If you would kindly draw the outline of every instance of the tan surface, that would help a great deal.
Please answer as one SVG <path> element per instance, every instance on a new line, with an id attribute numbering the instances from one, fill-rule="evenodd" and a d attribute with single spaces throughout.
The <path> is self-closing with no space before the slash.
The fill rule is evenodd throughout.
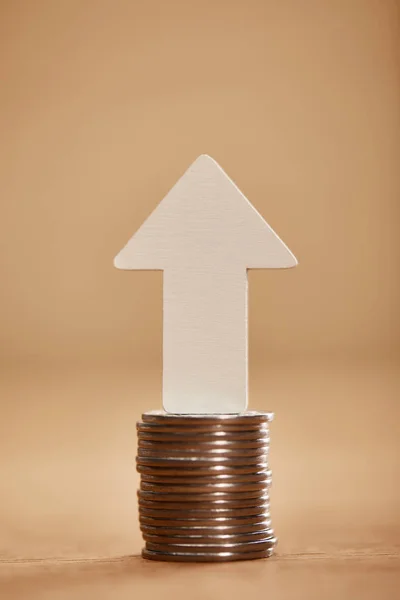
<path id="1" fill-rule="evenodd" d="M 399 209 L 399 5 L 395 0 L 270 0 L 228 1 L 34 0 L 1 0 L 0 5 L 1 86 L 0 211 L 0 598 L 151 598 L 157 590 L 200 598 L 223 596 L 228 585 L 231 598 L 264 597 L 273 589 L 273 598 L 393 598 L 399 571 L 399 350 L 400 346 Z M 294 272 L 250 273 L 250 407 L 276 411 L 277 417 L 272 429 L 273 521 L 280 539 L 279 557 L 267 562 L 224 566 L 182 567 L 148 564 L 136 558 L 141 546 L 136 516 L 135 421 L 143 410 L 160 407 L 161 371 L 161 274 L 116 272 L 111 266 L 114 255 L 188 165 L 202 151 L 214 156 L 293 250 L 301 264 Z M 126 557 L 111 563 L 58 564 L 60 560 L 110 559 Z"/>
<path id="2" fill-rule="evenodd" d="M 260 600 L 271 597 L 275 600 L 285 600 L 293 598 L 308 600 L 338 600 L 343 598 L 369 600 L 392 600 L 398 596 L 400 560 L 377 557 L 364 560 L 357 559 L 281 560 L 276 559 L 221 565 L 174 565 L 162 563 L 150 563 L 135 558 L 109 563 L 50 566 L 45 568 L 25 567 L 12 568 L 2 579 L 0 567 L 0 583 L 6 600 L 120 600 L 167 598 L 192 598 L 196 600 L 228 598 L 234 600 L 250 597 L 255 600 Z"/>

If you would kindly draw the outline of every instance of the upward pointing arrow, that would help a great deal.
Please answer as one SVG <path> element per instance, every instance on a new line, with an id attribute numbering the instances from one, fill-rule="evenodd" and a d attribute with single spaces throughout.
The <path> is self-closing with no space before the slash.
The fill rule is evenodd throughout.
<path id="1" fill-rule="evenodd" d="M 163 330 L 163 406 L 167 412 L 180 414 L 237 413 L 247 410 L 247 340 L 248 330 L 247 303 L 247 268 L 288 268 L 297 265 L 296 258 L 215 161 L 207 155 L 201 155 L 188 169 L 113 261 L 117 268 L 126 270 L 143 269 L 164 271 Z"/>

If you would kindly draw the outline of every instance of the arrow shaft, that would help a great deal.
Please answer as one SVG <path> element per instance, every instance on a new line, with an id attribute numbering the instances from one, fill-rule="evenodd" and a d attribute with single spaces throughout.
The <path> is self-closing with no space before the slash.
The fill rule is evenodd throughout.
<path id="1" fill-rule="evenodd" d="M 245 269 L 231 270 L 214 268 L 206 271 L 168 268 L 164 272 L 164 287 L 163 354 L 163 402 L 167 412 L 182 412 L 182 408 L 187 404 L 190 412 L 199 413 L 228 412 L 237 412 L 238 404 L 244 411 L 247 406 L 247 273 Z"/>

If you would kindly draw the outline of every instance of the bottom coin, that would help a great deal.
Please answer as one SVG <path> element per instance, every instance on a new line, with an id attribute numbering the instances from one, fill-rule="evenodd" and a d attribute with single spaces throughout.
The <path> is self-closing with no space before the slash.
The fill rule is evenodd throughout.
<path id="1" fill-rule="evenodd" d="M 226 552 L 233 553 L 242 553 L 265 550 L 275 546 L 277 540 L 274 536 L 266 540 L 238 543 L 205 544 L 196 542 L 192 543 L 179 543 L 170 544 L 166 543 L 162 544 L 160 543 L 146 542 L 146 548 L 155 552 L 189 554 L 201 554 Z"/>
<path id="2" fill-rule="evenodd" d="M 268 558 L 274 553 L 274 548 L 269 548 L 269 549 L 258 551 L 241 553 L 221 552 L 206 554 L 184 554 L 173 552 L 175 553 L 163 553 L 145 549 L 142 550 L 142 557 L 149 560 L 172 562 L 225 562 Z"/>
<path id="3" fill-rule="evenodd" d="M 259 541 L 269 542 L 272 539 L 274 539 L 274 531 L 271 529 L 257 532 L 252 532 L 245 534 L 219 534 L 215 532 L 213 534 L 192 536 L 183 532 L 177 535 L 170 536 L 155 534 L 149 534 L 143 531 L 143 539 L 147 542 L 164 545 L 203 545 L 215 545 L 236 544 Z"/>

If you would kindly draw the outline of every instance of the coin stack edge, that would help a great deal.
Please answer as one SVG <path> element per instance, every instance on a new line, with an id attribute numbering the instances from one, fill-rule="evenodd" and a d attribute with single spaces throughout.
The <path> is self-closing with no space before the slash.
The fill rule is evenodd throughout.
<path id="1" fill-rule="evenodd" d="M 145 545 L 141 555 L 150 560 L 196 562 L 219 562 L 265 558 L 273 553 L 277 540 L 271 525 L 269 494 L 271 475 L 268 461 L 269 443 L 269 423 L 273 417 L 273 413 L 249 412 L 232 415 L 173 415 L 158 411 L 143 413 L 141 422 L 137 423 L 138 447 L 136 462 L 140 478 L 140 487 L 138 491 L 139 523 Z"/>

